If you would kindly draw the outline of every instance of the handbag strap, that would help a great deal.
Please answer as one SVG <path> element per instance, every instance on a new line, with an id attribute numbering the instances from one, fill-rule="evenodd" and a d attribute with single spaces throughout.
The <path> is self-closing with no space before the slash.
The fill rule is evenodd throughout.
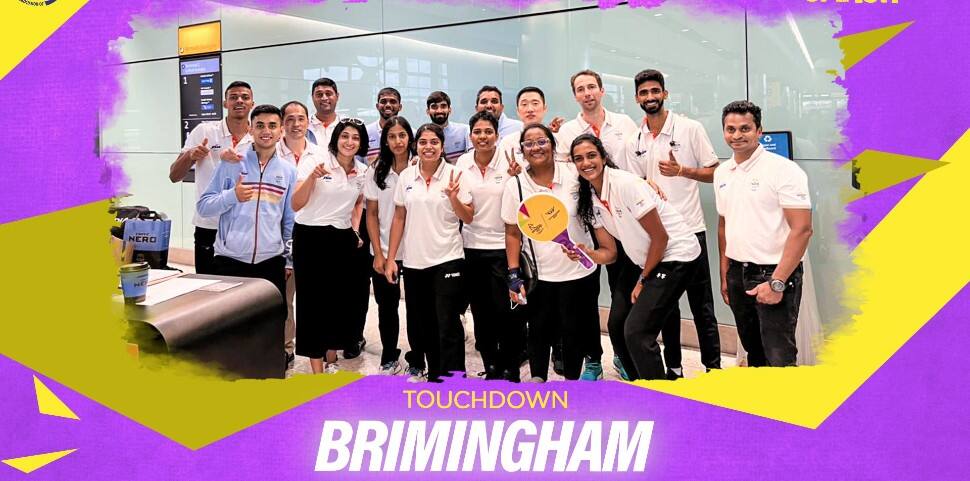
<path id="1" fill-rule="evenodd" d="M 527 237 L 527 239 L 532 257 L 533 262 L 535 265 L 535 277 L 538 278 L 538 263 L 537 258 L 535 253 L 532 239 Z M 520 176 L 516 175 L 515 177 L 517 184 L 520 203 L 524 201 L 522 186 Z"/>

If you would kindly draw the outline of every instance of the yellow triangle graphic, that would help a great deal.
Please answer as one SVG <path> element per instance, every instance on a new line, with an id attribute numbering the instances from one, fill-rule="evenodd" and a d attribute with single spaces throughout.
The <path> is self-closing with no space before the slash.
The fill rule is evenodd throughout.
<path id="1" fill-rule="evenodd" d="M 28 474 L 38 469 L 62 458 L 77 450 L 75 449 L 60 451 L 2 460 L 2 462 L 24 473 Z"/>
<path id="2" fill-rule="evenodd" d="M 866 150 L 853 159 L 853 169 L 855 169 L 861 192 L 866 195 L 873 193 L 934 170 L 947 164 L 941 161 L 917 157 L 913 157 L 871 150 Z"/>
<path id="3" fill-rule="evenodd" d="M 78 416 L 45 385 L 34 375 L 34 385 L 37 398 L 38 410 L 41 414 L 79 420 Z"/>
<path id="4" fill-rule="evenodd" d="M 893 38 L 912 24 L 914 22 L 911 21 L 873 30 L 866 31 L 844 36 L 839 38 L 839 44 L 844 55 L 842 60 L 843 68 L 847 70 Z"/>
<path id="5" fill-rule="evenodd" d="M 4 33 L 4 47 L 0 52 L 0 80 L 4 77 L 18 64 L 78 11 L 88 0 L 59 0 L 47 5 L 32 5 L 19 1 L 0 1 L 0 28 Z"/>

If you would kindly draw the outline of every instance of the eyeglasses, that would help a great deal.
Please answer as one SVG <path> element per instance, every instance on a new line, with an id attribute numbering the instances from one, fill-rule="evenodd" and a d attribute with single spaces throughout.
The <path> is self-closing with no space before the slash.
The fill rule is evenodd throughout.
<path id="1" fill-rule="evenodd" d="M 546 138 L 542 138 L 534 141 L 526 141 L 521 143 L 521 147 L 525 150 L 530 150 L 536 147 L 540 148 L 544 148 L 549 145 L 550 145 L 550 141 Z"/>
<path id="2" fill-rule="evenodd" d="M 363 126 L 364 124 L 365 123 L 361 120 L 356 118 L 344 118 L 339 121 L 339 123 L 344 124 L 350 124 L 358 126 Z"/>

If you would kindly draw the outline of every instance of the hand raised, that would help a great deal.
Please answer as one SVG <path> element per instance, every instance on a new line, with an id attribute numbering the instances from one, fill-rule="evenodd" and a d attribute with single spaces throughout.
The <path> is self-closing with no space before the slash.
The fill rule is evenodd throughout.
<path id="1" fill-rule="evenodd" d="M 675 177 L 680 175 L 683 169 L 683 167 L 676 161 L 672 149 L 668 156 L 668 160 L 663 160 L 659 162 L 658 166 L 661 174 L 670 177 Z"/>
<path id="2" fill-rule="evenodd" d="M 246 174 L 240 173 L 234 189 L 236 197 L 239 202 L 246 202 L 251 200 L 256 194 L 257 187 L 244 185 L 243 181 Z"/>
<path id="3" fill-rule="evenodd" d="M 197 162 L 202 159 L 209 155 L 210 151 L 208 147 L 208 139 L 204 138 L 201 144 L 193 148 L 190 152 L 190 157 L 193 162 Z"/>
<path id="4" fill-rule="evenodd" d="M 450 173 L 448 186 L 443 190 L 449 198 L 456 201 L 460 190 L 460 180 L 462 173 L 460 171 L 456 178 L 454 174 L 454 170 Z"/>
<path id="5" fill-rule="evenodd" d="M 504 154 L 507 161 L 509 167 L 507 172 L 509 176 L 513 177 L 521 173 L 522 169 L 520 165 L 515 161 L 514 156 L 509 153 L 507 150 Z"/>
<path id="6" fill-rule="evenodd" d="M 558 133 L 559 130 L 562 124 L 564 123 L 565 119 L 557 116 L 552 119 L 548 126 L 550 130 L 554 133 Z"/>
<path id="7" fill-rule="evenodd" d="M 331 173 L 326 169 L 322 163 L 317 165 L 309 176 L 315 179 L 319 179 Z"/>
<path id="8" fill-rule="evenodd" d="M 243 155 L 239 154 L 234 148 L 230 147 L 230 148 L 225 149 L 221 152 L 220 157 L 221 160 L 231 163 L 237 163 L 243 159 Z"/>

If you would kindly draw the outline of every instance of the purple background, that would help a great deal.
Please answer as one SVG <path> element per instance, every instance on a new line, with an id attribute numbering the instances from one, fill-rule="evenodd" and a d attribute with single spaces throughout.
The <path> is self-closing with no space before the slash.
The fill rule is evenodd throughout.
<path id="1" fill-rule="evenodd" d="M 953 479 L 965 477 L 970 421 L 966 407 L 968 374 L 963 361 L 967 349 L 953 340 L 967 339 L 966 311 L 970 308 L 970 294 L 964 289 L 816 431 L 614 383 L 570 384 L 570 419 L 643 419 L 656 421 L 646 475 L 656 478 L 795 479 Z M 370 378 L 316 400 L 193 453 L 126 418 L 49 381 L 49 385 L 79 414 L 81 422 L 37 415 L 29 370 L 0 356 L 0 378 L 7 382 L 0 400 L 0 459 L 73 448 L 79 451 L 30 475 L 32 479 L 259 479 L 276 475 L 291 479 L 333 479 L 334 474 L 311 472 L 323 419 L 416 418 L 428 413 L 404 409 L 401 379 Z M 124 182 L 118 170 L 107 166 L 95 154 L 98 105 L 121 99 L 117 79 L 103 77 L 98 64 L 109 59 L 104 48 L 111 39 L 130 34 L 129 13 L 147 11 L 147 1 L 112 2 L 92 0 L 0 82 L 8 131 L 27 134 L 8 145 L 4 158 L 8 164 L 0 189 L 0 222 L 7 222 L 107 198 Z M 850 140 L 836 156 L 847 159 L 866 148 L 938 159 L 970 125 L 967 79 L 970 56 L 946 43 L 966 40 L 970 2 L 921 2 L 902 0 L 898 5 L 813 4 L 812 8 L 841 10 L 845 35 L 915 19 L 911 27 L 850 70 L 843 81 L 849 92 L 849 114 L 842 131 Z M 855 245 L 913 185 L 911 181 L 852 203 L 844 232 L 847 241 Z M 806 11 L 803 1 L 746 1 L 765 17 L 789 5 Z M 456 479 L 461 474 L 397 474 L 382 479 Z M 156 18 L 170 18 L 183 2 L 173 2 L 150 13 Z M 553 410 L 529 417 L 527 412 L 492 412 L 491 416 L 546 418 Z M 28 478 L 0 464 L 0 479 Z M 739 2 L 707 2 L 712 10 L 727 11 Z M 340 479 L 380 479 L 378 474 L 339 474 Z M 644 476 L 599 474 L 596 479 L 632 479 Z"/>

